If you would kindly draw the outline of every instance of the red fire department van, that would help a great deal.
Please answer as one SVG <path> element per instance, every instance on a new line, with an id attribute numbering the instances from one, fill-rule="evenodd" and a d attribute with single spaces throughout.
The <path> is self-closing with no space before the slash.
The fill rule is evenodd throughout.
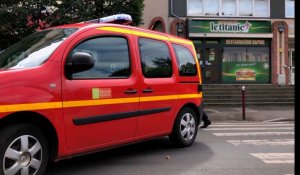
<path id="1" fill-rule="evenodd" d="M 202 81 L 193 43 L 189 40 L 161 33 L 125 25 L 90 21 L 91 22 L 60 26 L 37 32 L 27 37 L 18 43 L 10 47 L 0 54 L 0 175 L 31 174 L 43 174 L 49 160 L 58 160 L 78 155 L 154 138 L 168 135 L 174 145 L 182 147 L 191 145 L 196 137 L 202 114 Z"/>

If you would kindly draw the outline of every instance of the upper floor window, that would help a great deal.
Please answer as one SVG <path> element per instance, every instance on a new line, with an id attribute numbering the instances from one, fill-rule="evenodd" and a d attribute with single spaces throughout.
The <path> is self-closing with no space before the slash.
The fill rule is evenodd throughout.
<path id="1" fill-rule="evenodd" d="M 293 0 L 285 0 L 285 17 L 290 18 L 294 18 L 295 14 L 295 1 Z"/>
<path id="2" fill-rule="evenodd" d="M 204 14 L 203 7 L 204 9 L 203 1 L 204 0 L 187 0 L 187 15 L 190 16 L 201 16 Z"/>
<path id="3" fill-rule="evenodd" d="M 214 16 L 235 17 L 269 17 L 270 15 L 270 0 L 187 0 L 187 15 L 190 16 Z"/>
<path id="4" fill-rule="evenodd" d="M 270 10 L 269 0 L 255 0 L 254 3 L 254 16 L 261 17 L 268 17 L 269 15 L 269 8 Z"/>
<path id="5" fill-rule="evenodd" d="M 220 13 L 224 16 L 237 16 L 236 13 L 236 0 L 222 0 L 221 3 L 221 8 L 222 6 L 221 10 L 222 12 Z"/>

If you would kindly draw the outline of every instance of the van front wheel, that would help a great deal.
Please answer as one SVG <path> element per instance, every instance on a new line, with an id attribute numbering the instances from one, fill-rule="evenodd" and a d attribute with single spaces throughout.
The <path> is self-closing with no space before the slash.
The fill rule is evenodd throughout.
<path id="1" fill-rule="evenodd" d="M 172 133 L 169 136 L 169 137 L 171 141 L 175 146 L 182 147 L 190 146 L 194 141 L 197 135 L 198 128 L 197 127 L 196 115 L 194 111 L 190 108 L 183 108 L 178 114 L 174 124 Z"/>
<path id="2" fill-rule="evenodd" d="M 1 162 L 0 167 L 0 175 L 42 175 L 44 172 L 47 165 L 49 155 L 48 143 L 41 131 L 33 125 L 25 124 L 15 124 L 17 125 L 10 126 L 3 128 L 0 132 L 0 158 Z"/>

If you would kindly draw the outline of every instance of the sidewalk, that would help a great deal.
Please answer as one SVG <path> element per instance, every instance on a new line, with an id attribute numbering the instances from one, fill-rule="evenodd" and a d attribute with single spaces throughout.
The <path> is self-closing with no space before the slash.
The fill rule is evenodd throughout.
<path id="1" fill-rule="evenodd" d="M 245 116 L 245 121 L 255 121 L 259 122 L 264 121 L 294 121 L 295 115 L 295 107 L 293 106 L 249 106 L 244 110 L 246 111 Z M 221 106 L 223 107 L 208 107 L 204 109 L 206 112 L 209 118 L 212 122 L 215 121 L 243 121 L 242 111 L 242 107 L 227 107 Z"/>

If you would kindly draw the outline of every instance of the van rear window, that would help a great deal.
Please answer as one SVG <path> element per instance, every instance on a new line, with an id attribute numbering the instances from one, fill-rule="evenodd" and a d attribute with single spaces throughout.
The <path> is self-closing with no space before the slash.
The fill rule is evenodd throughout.
<path id="1" fill-rule="evenodd" d="M 139 46 L 141 58 L 142 68 L 143 75 L 147 78 L 167 78 L 172 76 L 172 64 L 169 49 L 166 43 L 156 40 L 143 38 L 139 38 Z"/>
<path id="2" fill-rule="evenodd" d="M 196 64 L 195 60 L 192 54 L 189 50 L 189 49 L 183 46 L 174 44 L 173 45 L 175 51 L 178 64 L 179 74 L 181 76 L 193 76 L 197 75 L 197 71 Z"/>

